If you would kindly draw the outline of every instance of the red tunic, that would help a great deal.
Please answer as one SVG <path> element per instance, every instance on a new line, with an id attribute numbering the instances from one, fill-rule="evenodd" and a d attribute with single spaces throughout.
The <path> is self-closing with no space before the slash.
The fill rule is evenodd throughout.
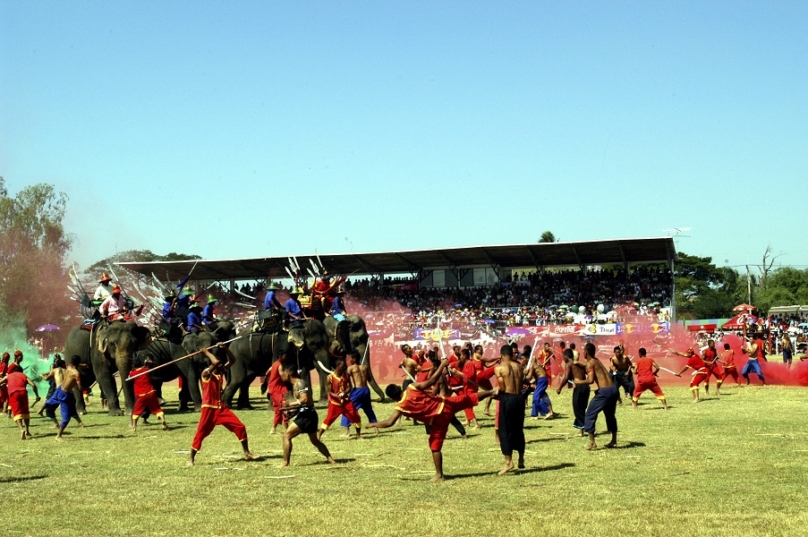
<path id="1" fill-rule="evenodd" d="M 328 398 L 329 400 L 329 404 L 340 406 L 344 406 L 347 400 L 348 399 L 340 399 L 337 395 L 341 393 L 345 395 L 349 393 L 351 388 L 347 375 L 339 377 L 332 373 L 327 376 L 327 381 L 329 388 Z"/>
<path id="2" fill-rule="evenodd" d="M 20 370 L 10 372 L 7 378 L 7 388 L 9 395 L 11 395 L 17 392 L 27 392 L 27 377 Z"/>
<path id="3" fill-rule="evenodd" d="M 281 365 L 281 361 L 277 361 L 272 364 L 270 369 L 267 388 L 270 395 L 282 395 L 289 391 L 281 378 L 279 372 Z"/>
<path id="4" fill-rule="evenodd" d="M 130 378 L 141 373 L 148 373 L 133 380 L 133 384 L 134 392 L 136 397 L 141 397 L 154 392 L 153 386 L 151 382 L 150 374 L 148 374 L 149 368 L 145 366 L 130 371 Z"/>
<path id="5" fill-rule="evenodd" d="M 213 408 L 218 409 L 222 407 L 221 396 L 222 377 L 223 376 L 211 373 L 208 380 L 202 379 L 203 386 L 202 401 L 202 408 Z"/>
<path id="6" fill-rule="evenodd" d="M 430 423 L 433 417 L 440 415 L 443 411 L 445 406 L 445 399 L 441 396 L 431 395 L 417 389 L 413 385 L 409 385 L 402 398 L 396 406 L 396 409 L 412 418 L 425 423 Z"/>
<path id="7" fill-rule="evenodd" d="M 724 351 L 721 355 L 721 359 L 724 363 L 724 369 L 731 369 L 736 367 L 735 362 L 735 354 L 732 348 Z"/>
<path id="8" fill-rule="evenodd" d="M 656 380 L 653 370 L 654 360 L 649 357 L 644 357 L 639 359 L 635 363 L 639 383 L 640 382 L 651 382 Z"/>
<path id="9" fill-rule="evenodd" d="M 468 360 L 464 365 L 462 369 L 462 374 L 466 379 L 476 383 L 477 371 L 475 364 L 472 360 Z M 466 392 L 476 392 L 476 388 L 469 382 L 465 382 L 465 388 Z"/>
<path id="10" fill-rule="evenodd" d="M 697 371 L 705 368 L 705 362 L 700 358 L 698 354 L 695 354 L 689 358 L 687 362 L 687 366 Z"/>
<path id="11" fill-rule="evenodd" d="M 717 351 L 713 349 L 708 348 L 703 351 L 703 358 L 706 363 L 709 364 L 715 361 L 717 357 Z"/>

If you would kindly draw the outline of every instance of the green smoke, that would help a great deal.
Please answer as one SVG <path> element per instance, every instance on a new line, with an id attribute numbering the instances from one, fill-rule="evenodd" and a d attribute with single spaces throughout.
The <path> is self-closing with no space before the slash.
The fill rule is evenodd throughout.
<path id="1" fill-rule="evenodd" d="M 14 361 L 13 355 L 15 350 L 19 350 L 23 353 L 22 368 L 27 377 L 33 381 L 37 386 L 40 396 L 44 398 L 47 393 L 49 385 L 40 375 L 49 371 L 53 360 L 53 354 L 45 352 L 44 360 L 41 356 L 41 350 L 28 340 L 22 319 L 6 318 L 0 329 L 0 348 L 11 355 L 9 363 Z M 36 339 L 44 343 L 44 349 L 48 349 L 49 337 L 48 333 L 36 334 Z M 33 398 L 34 392 L 29 386 L 29 397 Z"/>

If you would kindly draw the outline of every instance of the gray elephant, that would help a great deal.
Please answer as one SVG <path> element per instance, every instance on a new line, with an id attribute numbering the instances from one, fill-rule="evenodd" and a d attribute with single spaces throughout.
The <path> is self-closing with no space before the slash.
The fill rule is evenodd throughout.
<path id="1" fill-rule="evenodd" d="M 353 352 L 357 352 L 366 365 L 370 365 L 369 337 L 366 325 L 363 319 L 356 315 L 347 315 L 345 321 L 339 322 L 333 317 L 329 316 L 324 319 L 323 323 L 329 339 L 328 347 L 327 362 L 319 362 L 318 367 L 320 378 L 320 386 L 325 386 L 327 370 L 333 370 L 336 356 L 346 356 Z M 371 369 L 369 385 L 380 396 L 380 402 L 385 401 L 385 394 L 373 377 Z M 328 396 L 321 390 L 321 402 Z"/>
<path id="2" fill-rule="evenodd" d="M 248 333 L 233 342 L 229 348 L 235 359 L 235 363 L 230 369 L 229 383 L 223 394 L 223 401 L 231 407 L 236 390 L 240 390 L 237 402 L 237 409 L 252 409 L 249 400 L 249 386 L 257 376 L 263 376 L 275 360 L 285 353 L 288 359 L 297 364 L 297 368 L 308 372 L 312 370 L 316 361 L 328 362 L 327 349 L 328 339 L 323 322 L 311 320 L 305 323 L 302 328 L 294 328 L 288 332 L 280 331 L 272 333 Z M 323 387 L 321 383 L 321 395 L 325 396 Z"/>
<path id="3" fill-rule="evenodd" d="M 183 381 L 179 396 L 179 411 L 190 411 L 189 405 L 192 401 L 195 412 L 201 410 L 201 394 L 199 384 L 201 372 L 210 362 L 202 353 L 154 371 L 151 376 L 152 383 L 160 396 L 162 396 L 161 388 L 162 384 L 179 378 Z M 136 360 L 138 367 L 149 353 L 153 357 L 155 366 L 159 366 L 183 357 L 189 354 L 182 346 L 164 339 L 155 339 L 143 350 L 137 353 Z"/>
<path id="4" fill-rule="evenodd" d="M 68 335 L 65 347 L 65 357 L 77 355 L 81 358 L 80 366 L 82 373 L 82 386 L 89 387 L 95 380 L 107 398 L 110 417 L 123 415 L 118 398 L 118 389 L 113 374 L 117 371 L 122 380 L 127 378 L 132 367 L 135 352 L 147 345 L 150 340 L 149 330 L 131 321 L 100 322 L 89 331 L 78 328 L 73 329 Z M 134 407 L 135 396 L 131 382 L 124 382 L 123 387 L 126 413 L 130 415 Z M 86 412 L 83 396 L 76 398 L 78 411 L 82 413 Z"/>

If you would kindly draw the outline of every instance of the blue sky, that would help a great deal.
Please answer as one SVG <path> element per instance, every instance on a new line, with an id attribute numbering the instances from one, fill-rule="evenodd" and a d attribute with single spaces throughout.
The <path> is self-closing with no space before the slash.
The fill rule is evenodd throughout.
<path id="1" fill-rule="evenodd" d="M 801 237 L 808 183 L 808 5 L 804 2 L 65 2 L 1 2 L 0 7 L 0 171 L 12 193 L 36 181 L 51 183 L 70 196 L 67 229 L 77 237 L 72 257 L 85 265 L 121 250 L 147 248 L 162 254 L 172 251 L 217 258 L 370 251 L 533 242 L 547 229 L 563 240 L 661 236 L 669 227 L 693 228 L 677 241 L 680 251 L 711 257 L 720 265 L 756 264 L 768 244 L 784 264 L 808 268 L 808 247 Z"/>

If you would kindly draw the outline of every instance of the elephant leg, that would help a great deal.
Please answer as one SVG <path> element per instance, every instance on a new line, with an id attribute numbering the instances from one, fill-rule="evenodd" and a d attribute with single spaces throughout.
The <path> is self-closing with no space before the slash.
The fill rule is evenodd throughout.
<path id="1" fill-rule="evenodd" d="M 230 369 L 230 380 L 223 393 L 223 401 L 228 407 L 232 408 L 232 403 L 237 389 L 240 388 L 247 375 L 246 367 L 240 360 L 236 360 L 235 364 L 232 365 Z"/>
<path id="2" fill-rule="evenodd" d="M 123 412 L 120 407 L 116 382 L 113 376 L 106 358 L 104 355 L 99 355 L 94 360 L 94 369 L 98 384 L 99 389 L 103 391 L 106 397 L 110 416 L 122 416 Z"/>
<path id="3" fill-rule="evenodd" d="M 81 391 L 77 387 L 72 390 L 76 404 L 76 410 L 79 415 L 86 415 L 87 411 L 86 412 L 86 407 L 83 395 Z"/>
<path id="4" fill-rule="evenodd" d="M 152 383 L 160 405 L 164 407 L 167 403 L 162 395 L 162 390 L 163 382 L 153 381 Z"/>
<path id="5" fill-rule="evenodd" d="M 193 367 L 189 367 L 187 379 L 184 383 L 184 389 L 187 387 L 188 392 L 193 403 L 194 409 L 197 412 L 201 412 L 202 402 L 199 379 L 196 369 Z"/>
<path id="6" fill-rule="evenodd" d="M 323 402 L 327 401 L 328 397 L 327 386 L 327 374 L 322 370 L 318 368 L 319 379 L 320 395 L 319 401 Z"/>
<path id="7" fill-rule="evenodd" d="M 379 386 L 375 380 L 371 369 L 369 367 L 368 370 L 369 374 L 368 378 L 368 382 L 373 391 L 377 393 L 380 398 L 379 402 L 385 402 L 385 394 L 383 390 Z"/>
<path id="8" fill-rule="evenodd" d="M 237 406 L 238 409 L 247 409 L 252 410 L 253 408 L 250 402 L 249 390 L 251 383 L 255 380 L 256 376 L 254 373 L 248 373 L 244 380 L 242 382 L 239 389 L 239 394 Z"/>
<path id="9" fill-rule="evenodd" d="M 188 405 L 191 400 L 190 391 L 188 387 L 188 382 L 186 378 L 182 375 L 182 387 L 179 393 L 179 411 L 185 412 L 190 410 L 189 405 Z"/>
<path id="10" fill-rule="evenodd" d="M 128 378 L 132 367 L 132 362 L 131 355 L 124 352 L 120 353 L 116 354 L 116 363 L 123 386 L 122 389 L 124 396 L 126 412 L 127 415 L 131 415 L 134 410 L 135 397 L 134 390 L 134 382 L 126 382 L 124 379 Z M 116 397 L 118 393 L 116 392 Z"/>

